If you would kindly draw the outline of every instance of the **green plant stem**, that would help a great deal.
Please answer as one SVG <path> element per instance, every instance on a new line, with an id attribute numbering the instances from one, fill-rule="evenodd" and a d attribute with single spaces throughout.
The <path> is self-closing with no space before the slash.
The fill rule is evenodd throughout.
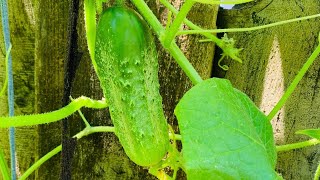
<path id="1" fill-rule="evenodd" d="M 320 160 L 319 163 L 315 173 L 314 180 L 319 180 L 320 178 Z"/>
<path id="2" fill-rule="evenodd" d="M 170 27 L 166 31 L 164 37 L 164 42 L 163 44 L 165 48 L 167 48 L 171 46 L 171 44 L 175 37 L 183 21 L 186 17 L 188 13 L 191 9 L 195 2 L 192 0 L 186 0 L 183 4 L 180 10 Z"/>
<path id="3" fill-rule="evenodd" d="M 9 57 L 12 47 L 11 43 L 6 53 L 5 62 L 5 68 L 6 66 L 5 70 L 6 74 L 5 72 L 5 80 L 2 88 L 0 92 L 0 97 L 4 95 L 6 88 L 8 84 L 8 72 L 7 74 L 8 70 L 8 65 Z"/>
<path id="4" fill-rule="evenodd" d="M 9 169 L 7 163 L 5 159 L 4 153 L 3 152 L 1 148 L 0 151 L 0 171 L 2 175 L 2 178 L 5 180 L 10 180 L 10 176 Z"/>
<path id="5" fill-rule="evenodd" d="M 222 45 L 222 40 L 221 40 L 214 35 L 210 33 L 200 33 L 203 35 L 208 38 L 212 41 L 216 43 L 220 48 L 224 48 L 220 45 Z M 160 0 L 160 2 L 174 14 L 177 15 L 179 11 L 175 9 L 175 7 L 170 4 L 167 0 Z M 183 21 L 188 27 L 194 30 L 202 30 L 202 28 L 192 23 L 192 22 L 185 18 Z"/>
<path id="6" fill-rule="evenodd" d="M 292 19 L 288 20 L 281 21 L 274 23 L 254 27 L 246 28 L 237 28 L 221 29 L 203 30 L 186 30 L 177 32 L 177 35 L 192 34 L 210 33 L 214 33 L 231 32 L 245 32 L 259 30 L 272 27 L 286 24 L 299 21 L 315 18 L 320 17 L 320 14 L 315 14 L 317 15 L 312 15 L 299 18 Z"/>
<path id="7" fill-rule="evenodd" d="M 148 6 L 144 1 L 145 0 L 131 0 L 135 5 L 138 9 L 141 14 L 148 23 L 153 29 L 159 38 L 164 31 L 164 29 L 163 27 L 157 18 L 153 13 Z"/>
<path id="8" fill-rule="evenodd" d="M 87 127 L 83 130 L 75 135 L 74 137 L 78 139 L 80 139 L 85 136 L 87 136 L 93 133 L 102 132 L 114 132 L 114 127 L 108 126 L 97 126 L 93 127 Z"/>
<path id="9" fill-rule="evenodd" d="M 182 69 L 190 79 L 194 85 L 199 83 L 202 81 L 203 81 L 199 74 L 198 73 L 194 68 L 189 62 L 188 60 L 181 51 L 179 47 L 175 44 L 177 43 L 173 43 L 168 50 L 169 50 L 170 54 L 174 57 L 176 61 Z"/>
<path id="10" fill-rule="evenodd" d="M 59 145 L 37 161 L 29 168 L 26 171 L 20 178 L 19 180 L 23 180 L 25 179 L 37 169 L 45 162 L 55 155 L 59 153 L 62 149 L 62 145 Z M 74 134 L 73 138 L 77 138 L 77 140 L 81 139 L 81 138 L 89 135 L 94 133 L 103 132 L 113 132 L 115 131 L 114 127 L 108 126 L 97 126 L 93 127 L 89 126 L 91 127 L 87 127 L 75 135 Z M 181 140 L 181 135 L 175 134 L 174 136 L 176 140 Z M 173 136 L 172 133 L 171 135 L 170 133 L 169 136 L 172 140 Z M 1 155 L 0 153 L 0 157 L 1 159 Z M 3 179 L 6 180 L 8 179 Z M 1 154 L 1 150 L 0 152 Z M 0 162 L 1 164 L 1 160 Z M 1 169 L 1 165 L 0 167 Z"/>
<path id="11" fill-rule="evenodd" d="M 0 117 L 0 128 L 16 127 L 23 126 L 29 126 L 48 123 L 58 121 L 70 115 L 81 108 L 84 107 L 99 109 L 106 108 L 108 104 L 104 101 L 100 100 L 93 100 L 87 97 L 82 96 L 76 99 L 66 106 L 58 110 L 47 113 L 31 115 L 20 116 L 4 117 Z"/>
<path id="12" fill-rule="evenodd" d="M 316 145 L 320 143 L 320 140 L 316 139 L 309 139 L 311 140 L 295 143 L 289 144 L 278 146 L 276 146 L 277 153 L 278 152 L 283 151 L 287 151 L 300 148 Z"/>
<path id="13" fill-rule="evenodd" d="M 45 162 L 55 155 L 59 153 L 62 149 L 62 145 L 59 145 L 37 161 L 29 168 L 27 170 L 20 178 L 20 180 L 24 180 L 25 179 L 37 169 Z M 74 137 L 78 139 L 79 139 L 90 134 L 97 132 L 114 132 L 114 127 L 106 126 L 98 126 L 94 127 L 88 127 L 83 130 L 75 135 Z"/>
<path id="14" fill-rule="evenodd" d="M 84 116 L 81 110 L 79 110 L 81 109 L 77 110 L 81 118 L 85 124 L 86 127 L 91 127 L 91 126 Z M 71 101 L 75 100 L 73 99 L 72 96 L 68 97 L 72 100 Z"/>
<path id="15" fill-rule="evenodd" d="M 95 0 L 84 0 L 84 9 L 85 25 L 88 48 L 90 56 L 93 62 L 94 63 L 95 63 L 94 61 L 96 34 L 96 7 Z M 96 2 L 101 4 L 101 2 L 99 1 Z M 96 64 L 93 65 L 96 66 Z"/>
<path id="16" fill-rule="evenodd" d="M 320 52 L 320 43 L 308 59 L 296 76 L 293 81 L 288 88 L 284 94 L 276 105 L 268 115 L 269 116 L 267 116 L 269 120 L 272 120 L 273 118 L 276 114 L 283 106 L 286 102 L 287 100 L 293 92 L 298 84 L 314 61 L 316 59 Z"/>
<path id="17" fill-rule="evenodd" d="M 52 157 L 57 154 L 62 150 L 62 145 L 59 145 L 37 161 L 29 168 L 26 171 L 20 178 L 20 180 L 24 180 L 38 168 L 45 162 Z"/>
<path id="18" fill-rule="evenodd" d="M 177 134 L 174 134 L 174 137 L 172 133 L 169 133 L 169 138 L 171 139 L 180 140 L 181 142 L 181 135 Z"/>
<path id="19" fill-rule="evenodd" d="M 202 79 L 198 73 L 191 64 L 176 44 L 174 41 L 168 49 L 169 51 L 176 61 L 184 71 L 186 74 L 190 79 L 194 85 L 195 85 L 203 80 Z M 161 37 L 164 31 L 164 29 L 161 24 L 153 13 L 147 5 L 143 0 L 131 0 L 138 9 L 145 19 L 151 26 L 155 31 L 158 36 L 159 37 Z M 159 38 L 159 39 L 162 45 L 164 45 L 164 43 L 163 39 Z"/>

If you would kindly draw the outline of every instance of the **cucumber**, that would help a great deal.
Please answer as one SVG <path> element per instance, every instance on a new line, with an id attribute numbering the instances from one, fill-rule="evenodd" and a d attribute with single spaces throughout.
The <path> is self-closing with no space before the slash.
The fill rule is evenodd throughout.
<path id="1" fill-rule="evenodd" d="M 159 92 L 158 69 L 157 53 L 152 35 L 147 25 L 135 11 L 122 7 L 112 7 L 105 10 L 100 16 L 97 28 L 96 37 L 95 58 L 93 63 L 106 99 L 109 105 L 109 109 L 112 121 L 115 128 L 115 132 L 126 153 L 131 160 L 137 164 L 143 166 L 151 166 L 161 161 L 166 154 L 169 146 L 168 126 L 162 108 L 162 99 Z"/>

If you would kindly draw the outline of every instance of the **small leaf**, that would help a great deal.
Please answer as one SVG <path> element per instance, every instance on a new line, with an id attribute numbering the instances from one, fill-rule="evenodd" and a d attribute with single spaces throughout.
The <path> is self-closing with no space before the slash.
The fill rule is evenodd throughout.
<path id="1" fill-rule="evenodd" d="M 270 125 L 266 125 L 265 117 L 252 103 L 246 96 L 233 88 L 231 84 L 228 80 L 214 78 L 201 82 L 188 91 L 180 101 L 175 109 L 175 113 L 178 119 L 182 140 L 183 147 L 182 151 L 183 159 L 182 165 L 187 174 L 188 179 L 276 179 L 280 178 L 274 170 L 274 154 L 268 152 L 267 145 L 274 140 L 270 136 Z M 273 143 L 270 149 L 275 149 Z M 263 136 L 262 132 L 269 132 Z"/>
<path id="2" fill-rule="evenodd" d="M 229 57 L 234 60 L 240 62 L 238 63 L 242 63 L 242 60 L 238 57 L 240 53 L 240 51 L 243 49 L 239 49 L 234 47 L 235 44 L 235 40 L 232 38 L 228 38 L 227 34 L 225 33 L 223 37 L 221 39 L 223 44 L 222 44 L 221 48 L 223 49 L 223 53 L 222 55 Z"/>
<path id="3" fill-rule="evenodd" d="M 301 134 L 309 136 L 316 139 L 320 140 L 320 129 L 307 129 L 305 130 L 300 130 L 295 133 L 297 134 Z"/>

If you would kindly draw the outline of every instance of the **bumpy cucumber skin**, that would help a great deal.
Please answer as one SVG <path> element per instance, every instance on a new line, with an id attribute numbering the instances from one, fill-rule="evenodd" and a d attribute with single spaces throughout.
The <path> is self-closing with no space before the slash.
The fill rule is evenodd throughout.
<path id="1" fill-rule="evenodd" d="M 158 68 L 157 54 L 153 38 L 147 26 L 137 13 L 132 10 L 122 7 L 110 7 L 102 13 L 97 27 L 95 57 L 95 68 L 108 104 L 111 116 L 115 129 L 115 133 L 119 139 L 126 153 L 131 160 L 137 164 L 143 166 L 150 166 L 160 162 L 167 152 L 169 144 L 168 129 L 167 123 L 162 108 L 162 99 L 159 93 Z"/>

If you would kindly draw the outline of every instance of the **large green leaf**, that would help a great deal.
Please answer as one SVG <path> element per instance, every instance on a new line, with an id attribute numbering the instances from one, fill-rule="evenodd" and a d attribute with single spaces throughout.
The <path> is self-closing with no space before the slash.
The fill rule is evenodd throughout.
<path id="1" fill-rule="evenodd" d="M 274 170 L 274 164 L 275 154 L 271 151 L 275 151 L 272 134 L 271 125 L 266 123 L 265 117 L 244 94 L 234 89 L 228 80 L 213 78 L 200 83 L 187 92 L 176 107 L 175 112 L 178 119 L 182 140 L 183 147 L 182 151 L 183 159 L 182 165 L 187 174 L 189 180 L 198 179 L 243 179 L 247 180 L 254 179 L 277 179 L 278 176 Z M 267 148 L 266 145 L 272 146 Z"/>
<path id="2" fill-rule="evenodd" d="M 267 151 L 269 159 L 275 169 L 277 157 L 276 147 L 274 142 L 273 131 L 271 124 L 266 115 L 260 111 L 247 95 L 237 89 L 234 89 L 235 93 L 239 94 L 238 95 L 239 100 L 240 99 L 242 104 L 251 118 L 258 134 Z"/>

